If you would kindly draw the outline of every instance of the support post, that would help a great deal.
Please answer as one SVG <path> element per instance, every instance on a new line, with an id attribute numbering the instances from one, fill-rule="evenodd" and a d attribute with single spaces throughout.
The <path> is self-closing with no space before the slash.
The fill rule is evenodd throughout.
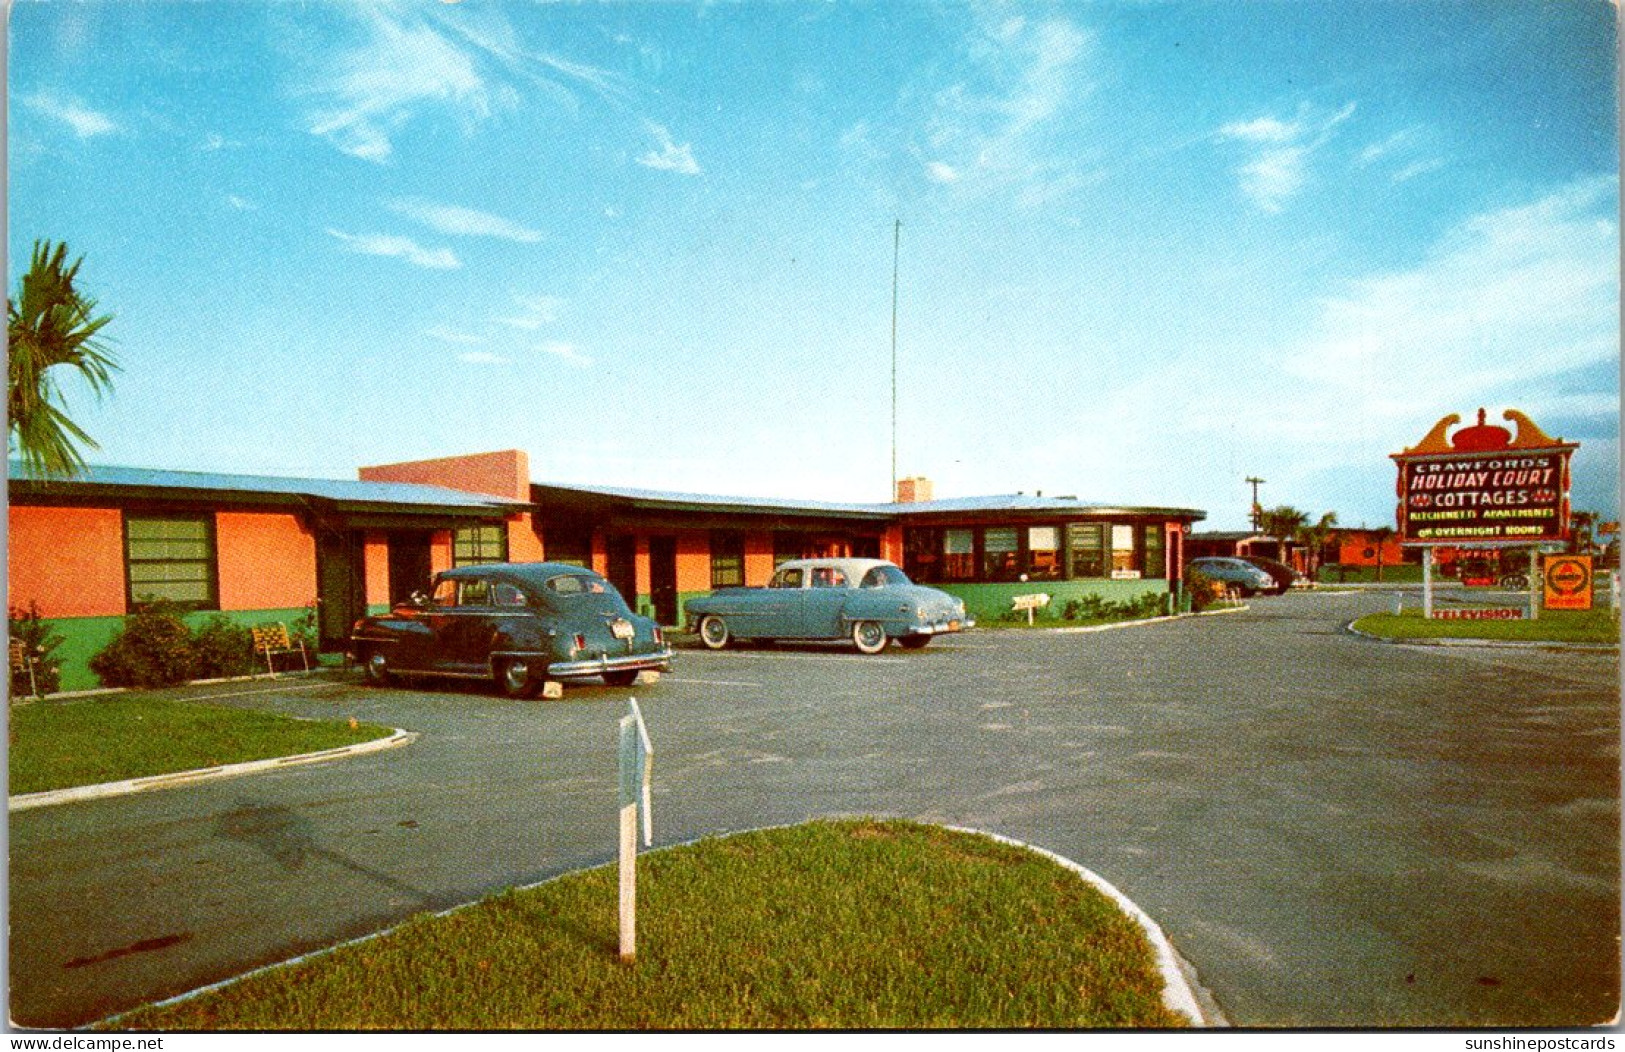
<path id="1" fill-rule="evenodd" d="M 1543 591 L 1544 580 L 1540 570 L 1540 554 L 1538 549 L 1532 547 L 1529 551 L 1528 590 L 1528 619 L 1533 620 L 1538 619 L 1540 606 L 1539 599 Z"/>
<path id="2" fill-rule="evenodd" d="M 1433 616 L 1433 600 L 1432 577 L 1434 550 L 1431 545 L 1423 548 L 1423 617 L 1430 620 Z"/>
<path id="3" fill-rule="evenodd" d="M 634 961 L 636 949 L 636 879 L 638 806 L 633 804 L 620 808 L 619 833 L 619 954 L 621 962 L 630 963 Z"/>

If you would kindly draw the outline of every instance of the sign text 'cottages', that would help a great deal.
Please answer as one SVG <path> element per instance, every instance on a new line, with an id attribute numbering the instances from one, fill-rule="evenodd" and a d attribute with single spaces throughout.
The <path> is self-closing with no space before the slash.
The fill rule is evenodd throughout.
<path id="1" fill-rule="evenodd" d="M 1506 428 L 1486 423 L 1486 411 L 1480 408 L 1476 425 L 1457 428 L 1461 418 L 1454 414 L 1441 419 L 1419 444 L 1392 456 L 1399 468 L 1397 521 L 1401 542 L 1413 545 L 1452 545 L 1467 546 L 1539 543 L 1566 539 L 1568 533 L 1570 457 L 1578 445 L 1545 435 L 1526 415 L 1510 408 L 1502 416 L 1516 425 L 1516 434 Z"/>

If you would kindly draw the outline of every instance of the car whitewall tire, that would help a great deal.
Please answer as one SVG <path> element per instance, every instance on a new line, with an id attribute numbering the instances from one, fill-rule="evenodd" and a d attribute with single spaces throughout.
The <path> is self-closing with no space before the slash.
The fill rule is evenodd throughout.
<path id="1" fill-rule="evenodd" d="M 708 648 L 714 650 L 720 650 L 726 647 L 730 640 L 730 631 L 725 621 L 719 615 L 705 615 L 698 625 L 698 633 L 703 644 Z"/>
<path id="2" fill-rule="evenodd" d="M 853 625 L 852 638 L 857 649 L 864 654 L 875 654 L 884 650 L 889 640 L 888 633 L 878 621 L 858 621 Z"/>

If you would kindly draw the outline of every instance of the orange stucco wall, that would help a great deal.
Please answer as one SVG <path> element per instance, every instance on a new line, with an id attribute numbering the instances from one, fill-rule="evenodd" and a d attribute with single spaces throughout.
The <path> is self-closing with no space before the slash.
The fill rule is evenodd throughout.
<path id="1" fill-rule="evenodd" d="M 636 535 L 634 564 L 636 587 L 639 596 L 649 596 L 652 592 L 652 580 L 649 536 L 640 533 Z"/>
<path id="2" fill-rule="evenodd" d="M 220 512 L 215 514 L 220 609 L 229 610 L 283 609 L 307 606 L 317 595 L 315 540 L 293 514 Z"/>
<path id="3" fill-rule="evenodd" d="M 752 532 L 746 534 L 744 541 L 744 564 L 745 582 L 747 586 L 764 586 L 771 577 L 773 568 L 773 535 L 769 532 Z"/>
<path id="4" fill-rule="evenodd" d="M 709 536 L 707 531 L 684 531 L 678 533 L 676 540 L 677 589 L 681 593 L 711 591 Z"/>
<path id="5" fill-rule="evenodd" d="M 527 502 L 531 500 L 528 456 L 522 450 L 504 451 L 364 467 L 359 469 L 359 479 L 366 481 L 396 482 L 438 486 L 469 492 L 493 495 Z"/>
<path id="6" fill-rule="evenodd" d="M 389 578 L 387 534 L 368 531 L 364 537 L 364 560 L 366 604 L 371 605 L 384 605 L 389 603 Z"/>
<path id="7" fill-rule="evenodd" d="M 122 516 L 118 509 L 11 506 L 8 510 L 8 573 L 10 605 L 24 607 L 31 601 L 37 602 L 44 617 L 118 616 L 125 613 Z"/>
<path id="8" fill-rule="evenodd" d="M 430 561 L 432 573 L 437 573 L 452 568 L 452 531 L 446 530 L 433 532 L 430 544 Z"/>
<path id="9" fill-rule="evenodd" d="M 901 524 L 887 526 L 881 538 L 881 557 L 901 567 L 904 555 L 903 532 Z"/>
<path id="10" fill-rule="evenodd" d="M 532 515 L 526 512 L 508 520 L 507 526 L 509 547 L 509 562 L 538 562 L 544 560 L 544 550 L 543 539 L 533 523 Z"/>

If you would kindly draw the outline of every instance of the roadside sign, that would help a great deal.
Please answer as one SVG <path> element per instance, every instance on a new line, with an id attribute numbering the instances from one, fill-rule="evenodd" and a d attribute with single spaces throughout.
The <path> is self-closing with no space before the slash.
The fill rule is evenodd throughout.
<path id="1" fill-rule="evenodd" d="M 1547 609 L 1588 610 L 1592 608 L 1593 577 L 1591 556 L 1587 555 L 1545 555 L 1543 572 L 1544 588 L 1544 604 Z"/>
<path id="2" fill-rule="evenodd" d="M 634 698 L 629 700 L 629 714 L 619 721 L 619 840 L 618 868 L 619 884 L 619 952 L 621 961 L 630 962 L 635 958 L 636 932 L 636 866 L 638 833 L 640 824 L 645 847 L 652 845 L 652 814 L 650 792 L 653 750 L 638 704 Z"/>
<path id="3" fill-rule="evenodd" d="M 1434 611 L 1432 617 L 1439 620 L 1521 620 L 1526 618 L 1526 612 L 1519 608 L 1441 608 Z"/>

